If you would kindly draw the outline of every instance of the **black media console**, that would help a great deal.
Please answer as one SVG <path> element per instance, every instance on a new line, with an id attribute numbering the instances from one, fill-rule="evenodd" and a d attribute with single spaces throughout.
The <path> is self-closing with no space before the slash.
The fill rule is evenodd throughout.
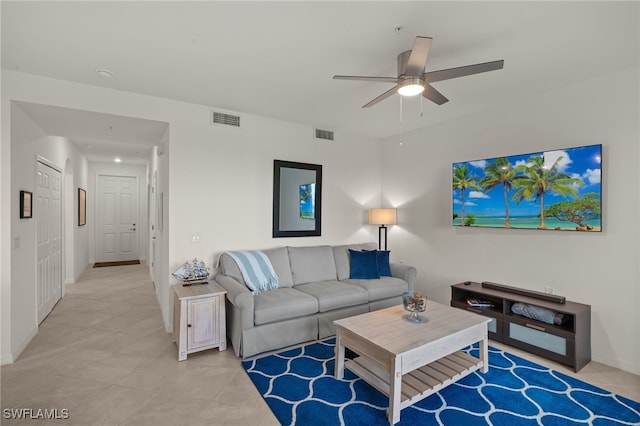
<path id="1" fill-rule="evenodd" d="M 488 282 L 480 283 L 469 281 L 452 285 L 451 306 L 480 314 L 493 319 L 489 324 L 489 338 L 525 350 L 571 367 L 577 372 L 591 360 L 591 343 L 590 339 L 591 313 L 590 305 L 566 301 L 564 297 Z M 526 305 L 532 309 L 543 309 L 556 313 L 565 320 L 560 324 L 551 324 L 511 312 L 515 303 Z M 470 305 L 470 301 L 476 306 Z"/>

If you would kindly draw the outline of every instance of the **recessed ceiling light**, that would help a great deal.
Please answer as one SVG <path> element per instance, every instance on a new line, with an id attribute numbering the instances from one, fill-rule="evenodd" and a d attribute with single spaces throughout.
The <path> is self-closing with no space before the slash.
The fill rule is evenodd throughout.
<path id="1" fill-rule="evenodd" d="M 113 72 L 109 70 L 105 69 L 97 69 L 96 71 L 99 76 L 104 78 L 108 79 L 112 78 L 113 74 Z"/>
<path id="2" fill-rule="evenodd" d="M 122 162 L 122 159 L 120 157 L 116 157 L 115 159 L 114 157 L 114 162 L 118 163 Z"/>

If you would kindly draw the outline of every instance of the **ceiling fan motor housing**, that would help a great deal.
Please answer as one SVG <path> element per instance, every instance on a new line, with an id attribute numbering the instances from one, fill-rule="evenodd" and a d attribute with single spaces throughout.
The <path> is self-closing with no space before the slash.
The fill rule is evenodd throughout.
<path id="1" fill-rule="evenodd" d="M 408 50 L 399 54 L 397 58 L 397 72 L 399 77 L 404 76 L 405 74 L 406 67 L 412 50 Z M 420 73 L 412 77 L 420 77 L 424 72 L 424 67 L 420 72 Z"/>

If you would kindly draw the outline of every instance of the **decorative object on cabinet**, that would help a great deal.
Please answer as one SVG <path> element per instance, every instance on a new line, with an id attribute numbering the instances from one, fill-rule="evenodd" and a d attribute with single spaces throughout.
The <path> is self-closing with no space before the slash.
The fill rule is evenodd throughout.
<path id="1" fill-rule="evenodd" d="M 20 190 L 20 218 L 32 218 L 32 192 Z"/>
<path id="2" fill-rule="evenodd" d="M 382 208 L 378 209 L 369 209 L 369 224 L 374 225 L 379 225 L 379 235 L 378 246 L 379 250 L 383 250 L 387 250 L 387 225 L 395 225 L 397 222 L 397 210 L 394 208 Z M 384 232 L 384 249 L 382 247 L 382 235 Z"/>
<path id="3" fill-rule="evenodd" d="M 183 264 L 171 274 L 173 277 L 182 282 L 183 287 L 195 284 L 206 284 L 208 279 L 210 270 L 203 261 L 195 258 L 191 261 L 188 261 Z"/>
<path id="4" fill-rule="evenodd" d="M 480 314 L 492 318 L 488 326 L 489 338 L 524 350 L 571 367 L 577 372 L 591 360 L 591 305 L 567 301 L 564 297 L 488 282 L 480 283 L 468 281 L 451 286 L 451 306 Z M 472 306 L 469 301 L 474 299 L 484 302 L 484 306 Z M 550 316 L 552 323 L 545 322 L 543 315 Z M 550 296 L 555 296 L 555 301 L 550 300 Z M 527 315 L 521 315 L 516 312 L 527 313 Z M 526 305 L 525 310 L 521 305 Z"/>
<path id="5" fill-rule="evenodd" d="M 82 226 L 86 225 L 86 192 L 83 188 L 78 188 L 78 226 Z"/>
<path id="6" fill-rule="evenodd" d="M 178 361 L 186 360 L 188 354 L 195 352 L 218 347 L 220 351 L 226 350 L 226 336 L 225 297 L 226 290 L 215 282 L 198 286 L 185 287 L 177 284 L 172 286 L 174 293 L 174 308 L 173 331 L 178 349 Z"/>

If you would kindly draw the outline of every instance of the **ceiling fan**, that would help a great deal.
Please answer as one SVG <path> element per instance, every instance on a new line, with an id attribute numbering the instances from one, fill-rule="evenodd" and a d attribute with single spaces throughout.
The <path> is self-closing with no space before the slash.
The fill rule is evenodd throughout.
<path id="1" fill-rule="evenodd" d="M 377 77 L 333 75 L 334 79 L 367 81 L 376 82 L 395 83 L 395 86 L 369 102 L 362 107 L 367 108 L 373 106 L 397 92 L 403 96 L 414 96 L 422 93 L 423 97 L 441 106 L 449 100 L 434 88 L 431 83 L 444 80 L 501 69 L 503 68 L 504 60 L 500 60 L 489 62 L 453 68 L 435 71 L 424 72 L 433 38 L 417 36 L 412 49 L 398 54 L 397 61 L 398 77 Z"/>

